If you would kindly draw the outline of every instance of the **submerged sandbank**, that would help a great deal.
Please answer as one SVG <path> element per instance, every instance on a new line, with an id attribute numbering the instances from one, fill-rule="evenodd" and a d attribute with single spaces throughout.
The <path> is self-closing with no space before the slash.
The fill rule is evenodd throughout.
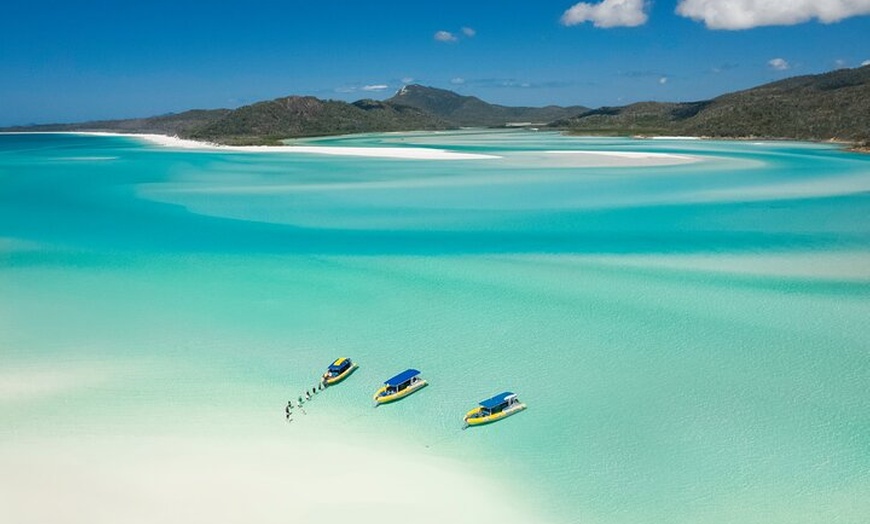
<path id="1" fill-rule="evenodd" d="M 410 451 L 402 446 L 377 446 L 353 441 L 348 434 L 339 439 L 334 431 L 317 431 L 300 421 L 287 424 L 277 416 L 269 434 L 227 436 L 196 432 L 144 435 L 138 433 L 46 436 L 0 443 L 0 464 L 5 472 L 0 481 L 0 520 L 19 523 L 64 522 L 73 523 L 154 522 L 188 524 L 193 521 L 278 523 L 306 522 L 375 524 L 396 511 L 411 513 L 415 522 L 423 524 L 460 523 L 516 524 L 547 521 L 525 509 L 519 494 L 507 492 L 448 458 Z"/>
<path id="2" fill-rule="evenodd" d="M 552 150 L 543 152 L 544 161 L 548 163 L 558 162 L 561 166 L 570 167 L 621 167 L 644 166 L 660 166 L 686 164 L 700 161 L 702 157 L 696 156 L 679 154 L 643 151 L 576 150 Z"/>
<path id="3" fill-rule="evenodd" d="M 844 250 L 824 252 L 802 251 L 755 253 L 738 253 L 650 254 L 546 256 L 532 255 L 535 260 L 597 264 L 605 266 L 664 271 L 672 271 L 686 276 L 691 274 L 710 273 L 815 281 L 830 281 L 864 283 L 870 282 L 870 252 L 858 250 Z"/>

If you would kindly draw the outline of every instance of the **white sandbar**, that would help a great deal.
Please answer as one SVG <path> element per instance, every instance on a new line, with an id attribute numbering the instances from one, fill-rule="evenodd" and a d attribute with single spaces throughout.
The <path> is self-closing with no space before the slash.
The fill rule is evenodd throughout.
<path id="1" fill-rule="evenodd" d="M 117 135 L 120 136 L 133 136 L 161 146 L 184 149 L 231 151 L 236 152 L 297 153 L 380 158 L 435 160 L 468 160 L 499 159 L 504 157 L 495 155 L 471 153 L 462 153 L 439 149 L 415 147 L 348 147 L 326 146 L 228 146 L 161 135 L 149 134 Z M 572 166 L 581 167 L 602 166 L 606 167 L 631 166 L 672 165 L 695 162 L 701 159 L 691 156 L 652 152 L 608 151 L 587 151 L 557 150 L 543 152 L 541 167 L 557 167 Z M 553 161 L 556 154 L 564 158 Z"/>
<path id="2" fill-rule="evenodd" d="M 544 168 L 549 167 L 634 167 L 675 165 L 696 162 L 703 159 L 696 156 L 654 152 L 591 150 L 558 150 L 500 156 L 487 154 L 457 152 L 441 149 L 418 147 L 352 147 L 328 146 L 231 146 L 158 134 L 102 132 L 40 132 L 34 134 L 68 134 L 98 136 L 114 136 L 140 139 L 152 144 L 175 149 L 251 153 L 287 153 L 416 160 L 479 160 L 506 159 L 518 165 L 533 165 Z"/>
<path id="3" fill-rule="evenodd" d="M 259 153 L 295 153 L 380 158 L 435 160 L 478 160 L 499 158 L 498 156 L 472 153 L 461 153 L 438 149 L 411 147 L 346 147 L 324 146 L 230 146 L 184 139 L 162 135 L 150 134 L 116 134 L 115 136 L 126 136 L 142 139 L 157 145 L 179 149 L 208 150 Z"/>

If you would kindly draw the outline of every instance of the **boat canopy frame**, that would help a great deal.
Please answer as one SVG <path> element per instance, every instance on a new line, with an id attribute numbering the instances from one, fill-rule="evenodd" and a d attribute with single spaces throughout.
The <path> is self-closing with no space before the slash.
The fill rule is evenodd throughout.
<path id="1" fill-rule="evenodd" d="M 507 407 L 517 400 L 517 395 L 510 391 L 504 392 L 482 401 L 479 404 L 483 409 L 492 412 Z"/>
<path id="2" fill-rule="evenodd" d="M 397 388 L 402 385 L 410 382 L 420 374 L 420 371 L 413 369 L 408 369 L 385 381 L 384 384 L 389 388 Z"/>
<path id="3" fill-rule="evenodd" d="M 349 368 L 353 364 L 349 358 L 340 358 L 330 364 L 327 371 L 339 374 Z"/>

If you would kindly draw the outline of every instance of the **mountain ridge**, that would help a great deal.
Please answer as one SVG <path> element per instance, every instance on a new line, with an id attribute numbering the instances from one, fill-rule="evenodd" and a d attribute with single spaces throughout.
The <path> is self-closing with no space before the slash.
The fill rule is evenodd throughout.
<path id="1" fill-rule="evenodd" d="M 402 86 L 387 102 L 412 106 L 432 113 L 459 126 L 480 126 L 499 127 L 515 124 L 546 124 L 555 120 L 578 114 L 589 109 L 583 106 L 564 107 L 552 105 L 542 107 L 506 106 L 488 103 L 475 96 L 466 96 L 447 90 L 415 84 Z"/>
<path id="2" fill-rule="evenodd" d="M 669 102 L 643 102 L 617 107 L 604 107 L 592 110 L 568 119 L 552 122 L 550 128 L 568 130 L 573 133 L 618 134 L 673 134 L 719 138 L 773 138 L 807 140 L 838 140 L 866 145 L 870 138 L 870 72 L 870 65 L 853 69 L 842 69 L 817 75 L 806 75 L 784 79 L 743 90 L 724 94 L 709 100 L 677 103 Z"/>
<path id="3" fill-rule="evenodd" d="M 231 109 L 192 110 L 181 113 L 146 118 L 12 127 L 1 131 L 100 131 L 156 133 L 226 144 L 276 144 L 287 138 L 378 132 L 455 129 L 462 126 L 505 127 L 514 124 L 533 125 L 575 134 L 623 135 L 681 135 L 720 138 L 761 138 L 851 142 L 864 150 L 870 147 L 870 70 L 870 65 L 852 69 L 841 69 L 822 74 L 797 76 L 695 102 L 639 102 L 627 105 L 591 109 L 581 106 L 511 107 L 488 103 L 476 97 L 463 95 L 447 90 L 415 84 L 404 86 L 386 100 L 363 99 L 352 103 L 293 95 Z"/>

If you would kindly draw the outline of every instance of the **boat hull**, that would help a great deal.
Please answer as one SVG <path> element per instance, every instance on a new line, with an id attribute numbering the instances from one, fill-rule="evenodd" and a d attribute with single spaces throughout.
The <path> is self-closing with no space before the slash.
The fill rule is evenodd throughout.
<path id="1" fill-rule="evenodd" d="M 465 417 L 465 423 L 469 426 L 477 426 L 484 425 L 498 421 L 508 417 L 523 410 L 528 406 L 521 403 L 494 414 L 483 416 L 476 416 L 481 410 L 481 408 L 476 408 L 468 412 Z"/>
<path id="2" fill-rule="evenodd" d="M 421 380 L 396 393 L 387 395 L 383 393 L 387 390 L 386 386 L 379 389 L 373 397 L 374 401 L 378 404 L 384 404 L 396 401 L 406 397 L 429 384 L 426 380 Z"/>
<path id="3" fill-rule="evenodd" d="M 334 385 L 339 383 L 345 379 L 353 373 L 359 366 L 355 363 L 346 370 L 337 376 L 328 378 L 325 374 L 323 377 L 323 381 L 326 386 Z"/>

